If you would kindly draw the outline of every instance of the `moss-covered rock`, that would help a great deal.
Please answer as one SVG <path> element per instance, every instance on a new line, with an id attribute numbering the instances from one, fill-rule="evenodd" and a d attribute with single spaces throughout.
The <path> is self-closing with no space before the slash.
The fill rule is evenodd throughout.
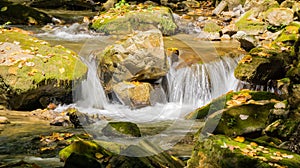
<path id="1" fill-rule="evenodd" d="M 141 134 L 139 128 L 135 123 L 127 122 L 109 122 L 102 130 L 102 131 L 105 136 L 114 137 L 141 137 Z"/>
<path id="2" fill-rule="evenodd" d="M 285 77 L 286 71 L 287 71 L 286 66 L 288 66 L 292 61 L 292 57 L 290 57 L 290 53 L 285 51 L 281 51 L 280 49 L 255 48 L 250 51 L 249 55 L 244 56 L 244 57 L 239 63 L 235 70 L 234 74 L 237 79 L 248 82 L 253 84 L 264 85 L 270 80 L 277 80 Z"/>
<path id="3" fill-rule="evenodd" d="M 92 167 L 105 167 L 118 168 L 122 167 L 135 168 L 146 167 L 144 168 L 165 167 L 172 167 L 177 168 L 184 167 L 184 163 L 178 159 L 171 155 L 166 152 L 161 152 L 164 151 L 153 144 L 146 142 L 141 142 L 140 146 L 132 145 L 126 147 L 118 153 L 119 155 L 110 152 L 105 149 L 100 145 L 93 141 L 84 141 L 80 140 L 73 143 L 67 147 L 60 151 L 59 155 L 62 160 L 65 161 L 65 167 L 81 167 L 85 166 Z M 107 149 L 116 145 L 117 144 L 111 143 Z"/>
<path id="4" fill-rule="evenodd" d="M 263 100 L 279 99 L 278 96 L 277 96 L 273 93 L 261 91 L 256 91 L 242 90 L 238 92 L 230 92 L 225 95 L 222 96 L 213 100 L 208 104 L 197 109 L 189 114 L 184 118 L 189 119 L 205 119 L 209 115 L 215 112 L 229 107 L 230 103 L 227 103 L 228 101 L 232 99 L 234 95 L 241 95 L 248 94 L 251 96 L 250 100 L 258 101 Z"/>
<path id="5" fill-rule="evenodd" d="M 43 25 L 52 22 L 52 18 L 48 15 L 33 8 L 16 3 L 9 2 L 5 0 L 0 1 L 0 24 L 3 24 L 7 22 L 11 22 L 12 24 L 33 25 Z"/>
<path id="6" fill-rule="evenodd" d="M 91 24 L 90 28 L 100 32 L 103 32 L 107 34 L 127 34 L 131 33 L 136 30 L 144 31 L 146 30 L 150 30 L 154 28 L 158 28 L 165 35 L 170 35 L 174 34 L 177 30 L 177 26 L 175 22 L 170 9 L 166 7 L 155 7 L 139 5 L 137 6 L 123 6 L 120 8 L 113 8 L 106 12 L 101 14 L 94 19 Z"/>
<path id="7" fill-rule="evenodd" d="M 148 30 L 150 31 L 140 32 L 124 40 L 120 43 L 109 46 L 103 51 L 96 53 L 98 59 L 99 59 L 98 72 L 104 87 L 107 92 L 111 92 L 114 85 L 120 82 L 125 81 L 154 81 L 166 75 L 168 69 L 167 62 L 167 58 L 164 52 L 164 47 L 162 35 L 159 30 Z"/>
<path id="8" fill-rule="evenodd" d="M 14 28 L 10 30 L 0 29 L 0 51 L 0 82 L 1 98 L 0 102 L 14 109 L 31 109 L 45 107 L 52 101 L 68 103 L 72 101 L 71 93 L 73 89 L 80 80 L 84 78 L 87 72 L 87 67 L 80 60 L 78 55 L 74 52 L 60 45 L 54 46 L 50 46 L 50 44 L 29 35 L 31 33 L 18 29 Z"/>
<path id="9" fill-rule="evenodd" d="M 256 35 L 256 34 L 264 32 L 267 28 L 267 24 L 263 22 L 258 20 L 252 19 L 250 18 L 255 18 L 256 12 L 255 10 L 250 10 L 242 15 L 236 23 L 236 26 L 239 31 L 243 31 L 247 32 L 248 35 L 252 34 Z"/>
<path id="10" fill-rule="evenodd" d="M 196 144 L 191 158 L 188 162 L 187 168 L 201 167 L 218 168 L 227 168 L 242 167 L 246 168 L 261 167 L 267 168 L 283 166 L 282 167 L 300 167 L 300 156 L 294 153 L 272 147 L 266 146 L 262 146 L 254 142 L 248 141 L 244 141 L 243 137 L 236 138 L 235 140 L 222 135 L 214 135 L 216 136 L 211 136 L 206 139 L 200 139 Z"/>

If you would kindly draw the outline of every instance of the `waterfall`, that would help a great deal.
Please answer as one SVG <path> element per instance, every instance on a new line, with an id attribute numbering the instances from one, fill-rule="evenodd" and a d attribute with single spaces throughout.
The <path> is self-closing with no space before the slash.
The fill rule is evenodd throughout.
<path id="1" fill-rule="evenodd" d="M 81 84 L 80 91 L 77 91 L 76 96 L 77 98 L 78 96 L 77 104 L 78 106 L 86 108 L 92 107 L 94 108 L 103 109 L 108 103 L 108 101 L 103 88 L 101 84 L 101 82 L 97 74 L 97 66 L 96 61 L 92 58 L 92 54 L 89 58 L 91 60 L 87 60 L 83 58 L 82 57 L 83 62 L 87 65 L 88 68 L 87 77 Z"/>
<path id="2" fill-rule="evenodd" d="M 189 67 L 187 67 L 176 70 L 177 63 L 172 65 L 170 70 L 167 75 L 168 87 L 168 94 L 170 102 L 175 102 L 192 105 L 195 108 L 200 107 L 208 103 L 212 99 L 217 97 L 231 90 L 238 90 L 238 80 L 234 77 L 233 73 L 236 66 L 239 58 L 225 57 L 220 57 L 219 59 L 203 64 L 195 64 Z"/>

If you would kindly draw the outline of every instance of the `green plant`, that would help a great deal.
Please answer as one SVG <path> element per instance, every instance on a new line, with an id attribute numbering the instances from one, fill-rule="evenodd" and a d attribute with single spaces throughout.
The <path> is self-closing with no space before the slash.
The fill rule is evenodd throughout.
<path id="1" fill-rule="evenodd" d="M 9 21 L 5 23 L 1 25 L 0 24 L 0 29 L 2 29 L 6 27 L 8 25 L 12 23 Z"/>
<path id="2" fill-rule="evenodd" d="M 115 7 L 116 9 L 121 8 L 125 6 L 129 6 L 129 4 L 125 1 L 127 0 L 120 0 L 119 2 L 115 4 Z"/>

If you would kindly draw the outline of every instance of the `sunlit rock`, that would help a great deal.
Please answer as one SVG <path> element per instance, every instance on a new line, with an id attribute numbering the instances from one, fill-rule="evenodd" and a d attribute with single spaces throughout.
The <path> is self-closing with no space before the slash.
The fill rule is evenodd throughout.
<path id="1" fill-rule="evenodd" d="M 127 34 L 132 33 L 137 30 L 142 31 L 150 30 L 156 28 L 158 28 L 165 35 L 170 35 L 174 34 L 177 30 L 177 26 L 175 22 L 170 9 L 166 7 L 149 7 L 141 5 L 133 6 L 125 6 L 125 5 L 119 8 L 111 8 L 108 12 L 100 14 L 99 16 L 95 16 L 90 27 L 90 28 L 95 30 L 99 32 L 103 32 L 107 34 Z"/>
<path id="2" fill-rule="evenodd" d="M 203 139 L 201 138 L 197 141 L 191 158 L 187 164 L 187 168 L 204 167 L 212 168 L 235 167 L 243 167 L 247 168 L 254 167 L 274 167 L 278 166 L 283 167 L 299 167 L 300 163 L 300 156 L 292 152 L 276 148 L 277 147 L 267 146 L 263 143 L 262 144 L 254 142 L 250 139 L 245 139 L 247 140 L 242 142 L 237 139 L 238 138 L 232 139 L 222 135 L 214 135 Z"/>
<path id="3" fill-rule="evenodd" d="M 87 68 L 81 61 L 76 53 L 60 45 L 52 46 L 47 42 L 38 39 L 29 35 L 31 33 L 20 29 L 13 28 L 10 30 L 0 29 L 0 84 L 1 98 L 0 102 L 9 108 L 22 110 L 29 109 L 45 108 L 50 103 L 60 103 L 64 102 L 67 103 L 72 101 L 72 91 L 78 82 L 86 76 Z"/>
<path id="4" fill-rule="evenodd" d="M 102 81 L 107 92 L 110 92 L 115 84 L 124 81 L 155 81 L 159 79 L 164 76 L 168 72 L 167 59 L 164 50 L 162 36 L 161 32 L 158 30 L 149 30 L 151 31 L 141 32 L 135 34 L 119 44 L 115 44 L 107 47 L 104 51 L 96 54 L 99 60 L 98 71 L 101 81 Z"/>
<path id="5" fill-rule="evenodd" d="M 286 8 L 272 8 L 267 11 L 266 11 L 265 15 L 265 19 L 272 25 L 277 26 L 282 26 L 290 24 L 294 19 L 294 11 L 290 9 Z"/>
<path id="6" fill-rule="evenodd" d="M 8 118 L 6 117 L 4 117 L 0 116 L 0 124 L 9 124 L 10 122 Z"/>

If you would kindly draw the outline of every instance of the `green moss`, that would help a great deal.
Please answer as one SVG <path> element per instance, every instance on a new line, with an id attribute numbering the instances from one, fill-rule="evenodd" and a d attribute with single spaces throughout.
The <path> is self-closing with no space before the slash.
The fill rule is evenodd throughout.
<path id="1" fill-rule="evenodd" d="M 207 22 L 204 27 L 203 30 L 203 31 L 213 33 L 222 31 L 221 30 L 221 29 L 219 25 L 214 22 Z"/>
<path id="2" fill-rule="evenodd" d="M 65 161 L 72 153 L 76 153 L 87 156 L 87 157 L 92 158 L 96 158 L 96 153 L 103 155 L 102 157 L 109 157 L 113 155 L 114 154 L 109 151 L 108 151 L 101 146 L 96 143 L 97 142 L 84 140 L 80 140 L 74 142 L 70 145 L 66 147 L 59 152 L 59 155 L 60 159 Z"/>
<path id="3" fill-rule="evenodd" d="M 188 162 L 187 168 L 191 168 L 198 167 L 204 165 L 208 167 L 220 168 L 227 167 L 243 167 L 247 168 L 258 167 L 262 168 L 267 167 L 274 167 L 269 164 L 277 164 L 281 166 L 292 167 L 299 167 L 300 163 L 300 156 L 294 153 L 269 146 L 265 147 L 261 146 L 251 146 L 249 142 L 253 142 L 251 139 L 247 140 L 241 143 L 234 140 L 223 135 L 215 135 L 208 138 L 209 139 L 199 140 L 195 147 L 191 158 Z M 286 154 L 292 156 L 292 158 L 286 158 L 282 157 L 282 160 L 278 160 L 272 159 L 276 153 Z M 254 151 L 255 155 L 254 156 L 249 153 Z M 263 151 L 269 151 L 267 152 L 261 152 Z M 261 143 L 257 145 L 262 145 Z"/>
<path id="4" fill-rule="evenodd" d="M 21 49 L 25 50 L 29 50 L 33 54 L 33 58 L 26 60 L 26 62 L 33 62 L 34 66 L 31 67 L 23 65 L 21 69 L 19 66 L 20 62 L 17 62 L 9 67 L 5 66 L 0 66 L 0 76 L 9 81 L 4 81 L 8 84 L 13 88 L 22 91 L 26 91 L 34 88 L 43 83 L 51 82 L 56 81 L 56 86 L 64 85 L 71 89 L 72 80 L 77 80 L 83 77 L 87 71 L 87 67 L 82 63 L 76 53 L 61 46 L 52 46 L 44 41 L 38 39 L 22 33 L 15 31 L 3 31 L 0 37 L 0 42 L 7 42 L 11 43 L 16 42 L 20 42 Z M 14 70 L 15 75 L 11 75 L 9 71 Z"/>
<path id="5" fill-rule="evenodd" d="M 177 26 L 173 19 L 170 9 L 166 7 L 148 8 L 139 9 L 133 5 L 130 10 L 122 9 L 113 9 L 109 12 L 100 14 L 99 18 L 94 20 L 90 27 L 92 29 L 109 34 L 126 34 L 131 33 L 135 30 L 142 30 L 140 31 L 149 30 L 155 28 L 159 28 L 163 34 L 168 35 L 174 34 L 177 30 Z"/>
<path id="6" fill-rule="evenodd" d="M 140 131 L 138 127 L 135 123 L 127 122 L 109 122 L 107 126 L 103 128 L 102 132 L 107 136 L 128 136 L 137 137 L 141 137 L 141 135 Z"/>
<path id="7" fill-rule="evenodd" d="M 265 29 L 266 31 L 267 25 L 263 22 L 251 20 L 248 19 L 255 13 L 254 10 L 250 10 L 248 11 L 236 22 L 236 27 L 237 25 L 238 30 L 247 31 L 258 31 L 263 32 Z"/>
<path id="8" fill-rule="evenodd" d="M 279 99 L 280 98 L 273 93 L 262 91 L 255 91 L 243 90 L 241 91 L 235 92 L 231 92 L 221 96 L 220 97 L 213 100 L 208 104 L 197 109 L 189 114 L 184 118 L 189 119 L 203 119 L 209 115 L 219 110 L 221 110 L 225 108 L 227 108 L 226 102 L 231 99 L 233 95 L 237 95 L 243 93 L 248 93 L 251 95 L 251 99 L 256 101 L 263 100 Z"/>

